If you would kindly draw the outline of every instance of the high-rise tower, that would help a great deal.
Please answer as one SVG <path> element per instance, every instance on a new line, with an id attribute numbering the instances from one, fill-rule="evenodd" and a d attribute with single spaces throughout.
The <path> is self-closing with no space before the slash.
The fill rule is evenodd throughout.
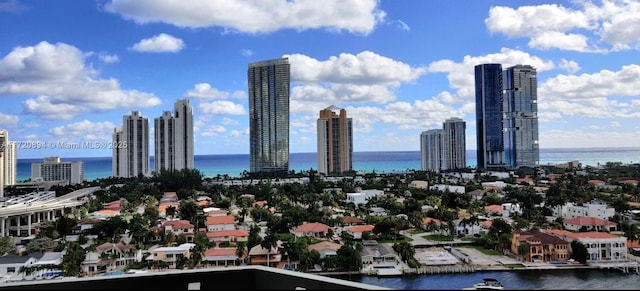
<path id="1" fill-rule="evenodd" d="M 353 131 L 352 118 L 348 118 L 346 110 L 336 107 L 332 105 L 320 111 L 319 117 L 317 121 L 317 138 L 318 172 L 323 174 L 338 173 L 342 173 L 353 169 Z"/>
<path id="2" fill-rule="evenodd" d="M 0 197 L 4 197 L 4 187 L 10 185 L 14 185 L 16 182 L 17 162 L 16 143 L 9 140 L 9 134 L 7 130 L 0 130 Z"/>
<path id="3" fill-rule="evenodd" d="M 525 166 L 530 167 L 536 167 L 539 163 L 538 123 L 537 110 L 537 84 L 536 69 L 529 65 L 516 65 L 506 69 L 503 73 L 503 122 L 504 144 L 504 160 L 507 167 L 513 168 L 517 168 Z"/>
<path id="4" fill-rule="evenodd" d="M 461 169 L 466 168 L 466 122 L 460 118 L 453 117 L 446 120 L 443 124 L 443 142 L 444 158 L 444 168 L 448 170 L 453 169 Z"/>
<path id="5" fill-rule="evenodd" d="M 193 110 L 188 99 L 182 99 L 175 102 L 173 115 L 168 111 L 164 111 L 162 116 L 154 119 L 154 140 L 155 148 L 154 152 L 155 166 L 155 171 L 158 172 L 163 169 L 168 170 L 173 170 L 190 169 L 194 168 L 194 146 L 193 123 Z"/>
<path id="6" fill-rule="evenodd" d="M 502 106 L 502 68 L 501 64 L 482 64 L 475 66 L 475 80 L 476 122 L 477 148 L 477 167 L 483 169 L 504 166 L 504 151 Z"/>
<path id="7" fill-rule="evenodd" d="M 421 169 L 427 171 L 433 171 L 437 172 L 445 170 L 449 170 L 466 168 L 466 124 L 461 118 L 453 117 L 444 121 L 442 129 L 433 129 L 422 132 L 420 140 L 421 162 Z"/>
<path id="8" fill-rule="evenodd" d="M 248 87 L 250 134 L 250 172 L 267 174 L 286 173 L 289 169 L 289 106 L 290 84 L 290 65 L 287 57 L 251 63 L 248 67 Z"/>
<path id="9" fill-rule="evenodd" d="M 149 176 L 149 121 L 147 117 L 143 117 L 139 111 L 132 111 L 131 115 L 123 115 L 123 128 L 115 128 L 113 137 L 114 145 L 112 160 L 112 164 L 113 176 L 118 177 L 126 177 Z"/>

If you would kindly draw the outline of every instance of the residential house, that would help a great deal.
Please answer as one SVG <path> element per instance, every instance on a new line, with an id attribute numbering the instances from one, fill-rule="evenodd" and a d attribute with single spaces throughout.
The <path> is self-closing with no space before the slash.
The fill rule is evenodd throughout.
<path id="1" fill-rule="evenodd" d="M 216 243 L 218 245 L 223 242 L 227 242 L 231 243 L 236 242 L 244 242 L 248 241 L 249 231 L 242 229 L 235 229 L 231 230 L 210 231 L 206 233 L 207 237 L 208 237 L 209 241 Z"/>
<path id="2" fill-rule="evenodd" d="M 352 203 L 356 205 L 362 205 L 367 203 L 371 198 L 384 194 L 384 190 L 371 189 L 367 189 L 365 190 L 360 190 L 359 192 L 353 193 L 347 193 L 346 202 L 348 203 Z"/>
<path id="3" fill-rule="evenodd" d="M 615 215 L 615 210 L 613 207 L 609 207 L 607 203 L 603 201 L 593 201 L 589 203 L 582 205 L 578 205 L 574 203 L 569 202 L 562 206 L 558 206 L 553 209 L 553 216 L 557 217 L 561 216 L 566 219 L 576 218 L 582 216 L 595 217 L 600 219 L 607 220 Z"/>
<path id="4" fill-rule="evenodd" d="M 31 266 L 40 259 L 43 255 L 43 253 L 38 252 L 30 254 L 21 256 L 12 254 L 6 254 L 0 257 L 0 278 L 4 277 L 8 280 L 13 276 L 20 273 L 20 267 L 27 267 Z"/>
<path id="5" fill-rule="evenodd" d="M 229 214 L 228 210 L 214 207 L 206 207 L 208 208 L 203 208 L 203 211 L 206 217 L 207 216 L 216 217 L 221 216 L 225 216 L 229 215 Z"/>
<path id="6" fill-rule="evenodd" d="M 194 234 L 195 236 L 194 229 L 194 225 L 187 220 L 169 220 L 162 222 L 160 226 L 160 230 L 165 236 L 169 233 L 173 233 L 176 237 L 180 235 L 185 235 L 186 239 L 186 242 L 193 242 Z"/>
<path id="7" fill-rule="evenodd" d="M 501 206 L 501 213 L 502 217 L 507 218 L 505 217 L 510 217 L 515 214 L 519 214 L 518 215 L 522 214 L 522 211 L 520 205 L 516 203 L 502 203 Z"/>
<path id="8" fill-rule="evenodd" d="M 587 247 L 589 256 L 588 260 L 592 262 L 619 260 L 626 258 L 628 251 L 626 246 L 627 238 L 622 236 L 618 236 L 602 232 L 572 232 L 564 230 L 551 229 L 546 231 L 546 233 L 554 235 L 568 242 L 576 240 L 580 242 Z"/>
<path id="9" fill-rule="evenodd" d="M 368 241 L 363 241 L 363 249 L 361 253 L 363 268 L 370 264 L 377 264 L 386 263 L 395 264 L 400 262 L 400 258 L 390 245 L 386 244 L 380 244 L 375 241 L 366 240 Z"/>
<path id="10" fill-rule="evenodd" d="M 81 270 L 84 275 L 89 276 L 122 270 L 128 265 L 135 262 L 140 262 L 142 259 L 142 250 L 135 250 L 132 245 L 128 245 L 121 242 L 117 243 L 112 243 L 108 242 L 101 245 L 97 246 L 95 251 L 86 252 L 85 259 L 81 264 Z"/>
<path id="11" fill-rule="evenodd" d="M 235 230 L 236 228 L 235 217 L 232 215 L 228 215 L 224 216 L 206 216 L 206 224 L 207 232 L 215 231 L 228 230 Z"/>
<path id="12" fill-rule="evenodd" d="M 319 238 L 323 239 L 327 237 L 330 229 L 332 228 L 325 224 L 316 222 L 312 223 L 305 223 L 296 227 L 291 230 L 295 237 L 306 237 Z"/>
<path id="13" fill-rule="evenodd" d="M 100 219 L 92 218 L 85 218 L 80 221 L 77 225 L 73 227 L 72 232 L 75 234 L 82 234 L 80 233 L 86 234 L 90 232 L 94 225 L 101 221 Z"/>
<path id="14" fill-rule="evenodd" d="M 419 180 L 415 180 L 411 182 L 408 185 L 409 189 L 410 188 L 427 189 L 428 187 L 428 182 L 426 181 Z"/>
<path id="15" fill-rule="evenodd" d="M 337 250 L 343 245 L 336 243 L 327 241 L 323 241 L 318 243 L 308 245 L 308 249 L 309 251 L 314 250 L 318 251 L 320 255 L 320 258 L 323 259 L 328 256 L 336 256 L 337 254 Z"/>
<path id="16" fill-rule="evenodd" d="M 355 226 L 349 226 L 344 228 L 344 232 L 345 231 L 355 239 L 362 239 L 364 233 L 370 232 L 374 229 L 374 225 L 357 225 Z"/>
<path id="17" fill-rule="evenodd" d="M 346 226 L 360 225 L 364 224 L 364 221 L 360 218 L 356 216 L 342 216 L 342 224 Z"/>
<path id="18" fill-rule="evenodd" d="M 236 248 L 210 248 L 205 251 L 202 260 L 202 264 L 205 266 L 214 267 L 223 267 L 232 266 L 243 265 L 247 256 L 246 250 L 241 257 L 238 257 L 236 253 L 237 252 Z"/>
<path id="19" fill-rule="evenodd" d="M 191 253 L 191 249 L 196 245 L 192 243 L 185 243 L 178 246 L 168 247 L 160 247 L 149 250 L 150 255 L 146 259 L 147 261 L 160 262 L 166 263 L 170 268 L 176 268 L 178 261 L 184 258 L 186 259 L 190 257 Z"/>
<path id="20" fill-rule="evenodd" d="M 527 230 L 529 231 L 517 232 L 514 233 L 511 240 L 511 252 L 521 257 L 524 261 L 531 262 L 566 262 L 571 258 L 570 249 L 570 243 L 556 236 L 542 232 L 533 230 Z M 522 245 L 527 246 L 527 250 L 520 254 L 520 249 Z"/>
<path id="21" fill-rule="evenodd" d="M 587 230 L 590 231 L 603 231 L 607 232 L 616 230 L 618 224 L 614 222 L 594 217 L 580 216 L 579 217 L 567 219 L 564 219 L 563 224 L 566 230 L 575 231 Z"/>
<path id="22" fill-rule="evenodd" d="M 282 241 L 277 241 L 277 246 L 270 249 L 263 248 L 260 244 L 255 246 L 250 249 L 248 255 L 250 265 L 260 265 L 272 267 L 277 267 L 280 263 L 282 261 L 282 257 L 278 250 L 282 244 Z"/>

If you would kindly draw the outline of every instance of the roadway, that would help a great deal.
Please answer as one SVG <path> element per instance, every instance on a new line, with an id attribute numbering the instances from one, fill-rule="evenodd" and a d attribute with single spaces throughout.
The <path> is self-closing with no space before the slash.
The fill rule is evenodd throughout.
<path id="1" fill-rule="evenodd" d="M 0 208 L 0 217 L 4 217 L 4 218 L 13 216 L 24 215 L 30 213 L 51 211 L 68 207 L 72 207 L 84 204 L 86 200 L 81 198 L 88 196 L 100 187 L 95 187 L 84 188 L 72 192 L 49 200 L 15 204 Z"/>

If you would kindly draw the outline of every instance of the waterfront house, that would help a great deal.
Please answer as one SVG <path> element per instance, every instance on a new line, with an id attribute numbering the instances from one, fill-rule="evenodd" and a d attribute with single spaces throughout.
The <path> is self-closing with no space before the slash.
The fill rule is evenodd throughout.
<path id="1" fill-rule="evenodd" d="M 205 266 L 214 267 L 220 267 L 235 266 L 244 264 L 245 259 L 247 256 L 246 250 L 242 256 L 243 257 L 238 257 L 236 248 L 210 248 L 205 251 L 202 260 L 202 264 Z"/>
<path id="2" fill-rule="evenodd" d="M 614 222 L 594 217 L 583 216 L 579 216 L 579 217 L 567 219 L 564 219 L 563 224 L 566 230 L 575 231 L 585 230 L 592 231 L 603 231 L 608 232 L 616 230 L 618 224 Z"/>
<path id="3" fill-rule="evenodd" d="M 31 266 L 40 259 L 43 255 L 43 253 L 37 252 L 30 254 L 21 256 L 12 254 L 6 254 L 0 257 L 0 278 L 4 277 L 4 278 L 8 279 L 12 276 L 20 272 L 20 267 L 27 267 Z"/>
<path id="4" fill-rule="evenodd" d="M 328 256 L 336 256 L 337 254 L 337 250 L 343 245 L 336 243 L 327 241 L 323 241 L 318 243 L 308 245 L 308 249 L 309 251 L 314 250 L 318 251 L 320 255 L 320 258 L 323 259 Z"/>
<path id="5" fill-rule="evenodd" d="M 192 243 L 185 243 L 178 246 L 168 247 L 160 247 L 149 249 L 150 255 L 144 259 L 148 261 L 156 262 L 160 262 L 166 264 L 170 268 L 176 268 L 178 262 L 182 259 L 188 259 L 191 254 L 191 249 L 196 245 Z"/>
<path id="6" fill-rule="evenodd" d="M 399 257 L 389 244 L 379 243 L 373 240 L 364 240 L 363 243 L 363 249 L 361 253 L 363 268 L 370 264 L 390 264 L 394 265 L 401 261 L 400 260 Z"/>
<path id="7" fill-rule="evenodd" d="M 563 262 L 567 261 L 571 258 L 570 251 L 570 243 L 556 236 L 535 230 L 528 230 L 526 231 L 513 233 L 511 241 L 511 252 L 517 255 L 525 261 L 530 262 L 535 262 L 539 261 L 544 262 Z M 527 249 L 524 253 L 520 254 L 520 249 L 522 245 L 527 246 Z"/>
<path id="8" fill-rule="evenodd" d="M 122 270 L 130 263 L 142 261 L 142 254 L 141 250 L 135 251 L 131 245 L 126 245 L 122 242 L 116 243 L 107 242 L 96 247 L 96 251 L 90 251 L 86 253 L 85 258 L 81 263 L 81 270 L 84 275 L 92 276 L 93 275 Z"/>
<path id="9" fill-rule="evenodd" d="M 568 242 L 572 242 L 573 240 L 577 240 L 586 246 L 589 256 L 588 260 L 592 262 L 619 260 L 626 258 L 628 251 L 626 246 L 627 238 L 622 236 L 618 236 L 602 232 L 572 232 L 564 230 L 551 229 L 546 231 L 546 233 L 556 236 Z"/>
<path id="10" fill-rule="evenodd" d="M 248 260 L 251 265 L 260 265 L 272 267 L 276 267 L 281 263 L 282 257 L 278 250 L 283 243 L 279 240 L 277 242 L 277 246 L 272 248 L 268 250 L 264 248 L 259 244 L 251 248 L 248 253 Z"/>

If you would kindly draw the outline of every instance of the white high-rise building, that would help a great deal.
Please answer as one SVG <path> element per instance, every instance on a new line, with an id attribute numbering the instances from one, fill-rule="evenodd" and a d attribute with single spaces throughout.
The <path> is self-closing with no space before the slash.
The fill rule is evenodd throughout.
<path id="1" fill-rule="evenodd" d="M 462 119 L 454 117 L 446 120 L 443 124 L 443 129 L 432 129 L 421 133 L 421 143 L 420 147 L 421 153 L 421 169 L 425 171 L 438 171 L 466 168 L 466 145 L 465 138 L 466 124 Z"/>
<path id="2" fill-rule="evenodd" d="M 4 186 L 14 185 L 16 183 L 17 161 L 16 143 L 9 140 L 9 135 L 7 130 L 0 130 L 0 197 L 4 196 Z"/>
<path id="3" fill-rule="evenodd" d="M 42 163 L 32 163 L 31 168 L 31 181 L 41 179 L 44 181 L 64 181 L 68 184 L 71 185 L 83 183 L 84 179 L 84 169 L 82 161 L 72 162 L 61 162 L 59 157 L 45 157 Z"/>
<path id="4" fill-rule="evenodd" d="M 424 171 L 432 171 L 439 172 L 443 167 L 443 147 L 444 131 L 441 129 L 431 129 L 421 133 L 420 143 L 421 159 L 421 169 Z"/>
<path id="5" fill-rule="evenodd" d="M 445 159 L 444 168 L 448 170 L 453 169 L 461 169 L 466 168 L 466 122 L 460 118 L 453 117 L 446 120 L 443 124 L 444 137 L 443 141 L 444 159 Z"/>
<path id="6" fill-rule="evenodd" d="M 115 129 L 113 137 L 114 147 L 112 159 L 112 169 L 114 177 L 128 177 L 147 176 L 150 174 L 149 169 L 150 158 L 149 157 L 149 118 L 143 117 L 139 111 L 132 111 L 131 115 L 123 115 L 123 127 Z"/>
<path id="7" fill-rule="evenodd" d="M 155 151 L 154 157 L 155 161 L 155 171 L 158 172 L 162 169 L 169 170 L 191 169 L 194 168 L 194 145 L 193 122 L 193 109 L 188 99 L 182 99 L 175 102 L 174 107 L 174 114 L 172 115 L 170 111 L 164 111 L 162 116 L 154 119 L 154 129 Z"/>

